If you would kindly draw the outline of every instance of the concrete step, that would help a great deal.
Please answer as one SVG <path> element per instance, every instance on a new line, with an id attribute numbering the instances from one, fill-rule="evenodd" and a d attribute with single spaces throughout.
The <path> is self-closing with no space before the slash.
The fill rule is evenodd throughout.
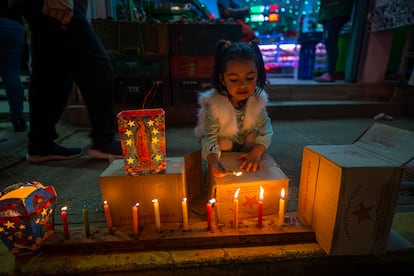
<path id="1" fill-rule="evenodd" d="M 279 79 L 273 78 L 265 88 L 269 95 L 269 105 L 268 110 L 271 118 L 281 120 L 319 118 L 344 118 L 373 117 L 380 113 L 385 113 L 391 116 L 407 115 L 414 116 L 414 87 L 388 82 L 361 84 L 338 81 L 331 83 L 318 83 L 312 80 Z M 196 124 L 197 103 L 187 104 L 159 106 L 153 106 L 165 108 L 167 124 Z M 81 103 L 77 103 L 72 100 L 64 114 L 63 120 L 81 126 L 85 126 L 89 124 L 86 110 Z M 8 117 L 8 105 L 7 100 L 3 98 L 0 102 L 0 118 Z M 126 109 L 138 109 L 142 107 L 138 104 L 128 106 L 116 104 L 116 112 Z M 27 103 L 25 103 L 25 111 L 28 115 Z"/>

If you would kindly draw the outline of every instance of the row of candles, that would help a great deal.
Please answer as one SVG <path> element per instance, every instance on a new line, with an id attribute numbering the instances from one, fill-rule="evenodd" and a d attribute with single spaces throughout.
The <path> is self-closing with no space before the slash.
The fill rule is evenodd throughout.
<path id="1" fill-rule="evenodd" d="M 64 235 L 65 239 L 69 239 L 70 236 L 69 231 L 69 225 L 67 215 L 68 207 L 64 205 L 61 209 L 61 217 Z M 114 234 L 112 219 L 108 202 L 104 200 L 103 206 L 106 219 L 107 226 L 110 234 Z M 86 205 L 84 205 L 82 209 L 82 215 L 84 223 L 85 229 L 85 234 L 88 238 L 92 235 L 91 234 L 89 219 L 89 215 L 88 210 Z"/>
<path id="2" fill-rule="evenodd" d="M 233 227 L 237 229 L 239 222 L 239 201 L 238 196 L 240 191 L 239 187 L 234 194 L 233 207 Z M 263 227 L 263 210 L 264 192 L 264 188 L 260 185 L 260 190 L 258 204 L 258 221 L 257 225 L 259 229 Z M 279 215 L 278 217 L 279 221 L 278 221 L 280 225 L 283 225 L 284 221 L 285 211 L 285 191 L 282 187 L 279 202 Z M 210 208 L 208 204 L 207 209 L 207 210 Z"/>
<path id="3" fill-rule="evenodd" d="M 139 208 L 140 204 L 138 203 L 132 206 L 132 226 L 134 235 L 138 235 L 139 231 Z M 234 194 L 233 207 L 233 227 L 237 229 L 239 218 L 239 201 L 238 196 L 240 191 L 239 187 Z M 263 212 L 264 188 L 260 185 L 260 193 L 258 203 L 258 222 L 257 226 L 262 229 L 263 225 Z M 114 233 L 110 208 L 108 202 L 104 200 L 103 205 L 107 227 L 110 234 Z M 279 224 L 282 225 L 284 220 L 285 212 L 285 190 L 282 188 L 279 201 Z M 183 198 L 181 204 L 182 204 L 183 224 L 183 230 L 188 232 L 189 228 L 187 198 Z M 69 229 L 67 215 L 67 206 L 61 207 L 61 216 L 65 239 L 69 239 Z M 207 203 L 206 207 L 207 217 L 207 228 L 209 231 L 212 227 L 212 222 L 213 206 L 215 202 L 215 199 L 210 199 Z M 158 198 L 152 200 L 154 210 L 155 224 L 158 232 L 161 228 L 161 223 Z M 88 209 L 84 205 L 82 211 L 85 228 L 85 233 L 87 237 L 91 236 L 88 214 Z"/>
<path id="4" fill-rule="evenodd" d="M 139 208 L 140 204 L 136 202 L 136 204 L 132 206 L 132 223 L 133 231 L 134 235 L 138 235 L 139 231 Z M 107 227 L 110 234 L 114 233 L 112 220 L 110 208 L 108 202 L 104 200 L 103 205 Z M 68 207 L 64 205 L 61 209 L 61 217 L 65 239 L 69 239 L 69 226 L 68 222 L 67 213 Z M 182 198 L 183 222 L 183 227 L 184 231 L 188 231 L 189 225 L 188 219 L 188 215 L 187 198 Z M 158 199 L 153 199 L 152 201 L 154 209 L 155 222 L 157 230 L 161 230 L 161 222 L 160 217 L 159 204 Z M 85 205 L 82 209 L 82 212 L 85 229 L 85 235 L 89 238 L 91 234 L 89 221 L 88 210 Z"/>

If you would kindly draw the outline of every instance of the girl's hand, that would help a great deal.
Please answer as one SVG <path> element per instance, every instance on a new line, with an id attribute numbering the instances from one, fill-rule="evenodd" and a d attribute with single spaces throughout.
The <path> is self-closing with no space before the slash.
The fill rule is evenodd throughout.
<path id="1" fill-rule="evenodd" d="M 250 171 L 254 172 L 258 170 L 263 170 L 263 165 L 261 161 L 261 158 L 265 150 L 264 146 L 259 144 L 258 144 L 253 147 L 251 151 L 247 153 L 243 153 L 239 155 L 237 159 L 240 160 L 244 160 L 240 166 L 239 168 L 241 169 L 245 169 L 246 173 Z"/>
<path id="2" fill-rule="evenodd" d="M 220 178 L 225 176 L 226 175 L 226 171 L 225 167 L 223 163 L 219 158 L 217 154 L 213 153 L 214 154 L 209 154 L 209 156 L 207 158 L 211 172 L 214 177 Z"/>

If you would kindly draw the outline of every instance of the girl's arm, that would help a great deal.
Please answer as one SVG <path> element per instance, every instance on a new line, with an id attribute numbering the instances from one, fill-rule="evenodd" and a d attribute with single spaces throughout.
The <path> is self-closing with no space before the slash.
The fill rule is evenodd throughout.
<path id="1" fill-rule="evenodd" d="M 267 149 L 270 145 L 272 140 L 273 133 L 273 129 L 271 123 L 271 121 L 265 109 L 259 116 L 257 121 L 257 125 L 258 129 L 255 144 L 250 152 L 241 154 L 239 155 L 238 159 L 245 159 L 240 166 L 240 169 L 244 169 L 247 171 L 251 171 L 262 170 L 263 168 L 261 161 L 262 156 Z"/>

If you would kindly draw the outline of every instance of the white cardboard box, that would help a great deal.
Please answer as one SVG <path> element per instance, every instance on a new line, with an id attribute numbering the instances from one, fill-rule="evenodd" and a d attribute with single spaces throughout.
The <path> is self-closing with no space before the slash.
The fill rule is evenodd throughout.
<path id="1" fill-rule="evenodd" d="M 216 178 L 211 175 L 208 179 L 211 198 L 215 198 L 216 202 L 214 205 L 217 223 L 227 226 L 232 225 L 233 221 L 233 205 L 234 195 L 237 189 L 240 188 L 238 196 L 239 202 L 239 219 L 257 218 L 258 212 L 257 210 L 260 193 L 260 186 L 264 187 L 263 212 L 263 216 L 272 215 L 277 215 L 279 210 L 279 201 L 282 187 L 285 189 L 285 207 L 288 200 L 288 188 L 289 180 L 285 174 L 274 160 L 269 154 L 265 153 L 262 159 L 264 169 L 262 171 L 250 172 L 243 172 L 242 176 L 227 175 L 222 178 Z M 242 161 L 236 159 L 240 153 L 236 152 L 223 152 L 221 158 L 227 168 L 237 170 Z"/>
<path id="2" fill-rule="evenodd" d="M 154 223 L 154 211 L 152 203 L 152 199 L 158 199 L 161 223 L 170 222 L 182 222 L 182 214 L 181 201 L 183 197 L 187 197 L 184 157 L 167 157 L 167 166 L 165 174 L 161 174 L 132 176 L 126 174 L 123 159 L 114 160 L 100 176 L 99 181 L 103 200 L 107 200 L 109 204 L 114 225 L 132 225 L 132 207 L 136 202 L 140 203 L 140 213 L 139 217 L 140 225 L 150 223 Z"/>
<path id="3" fill-rule="evenodd" d="M 298 215 L 313 227 L 318 243 L 329 255 L 381 255 L 385 253 L 386 247 L 399 194 L 404 164 L 414 157 L 414 132 L 395 128 L 384 124 L 374 123 L 351 145 L 325 145 L 305 146 L 303 152 L 299 192 Z"/>

